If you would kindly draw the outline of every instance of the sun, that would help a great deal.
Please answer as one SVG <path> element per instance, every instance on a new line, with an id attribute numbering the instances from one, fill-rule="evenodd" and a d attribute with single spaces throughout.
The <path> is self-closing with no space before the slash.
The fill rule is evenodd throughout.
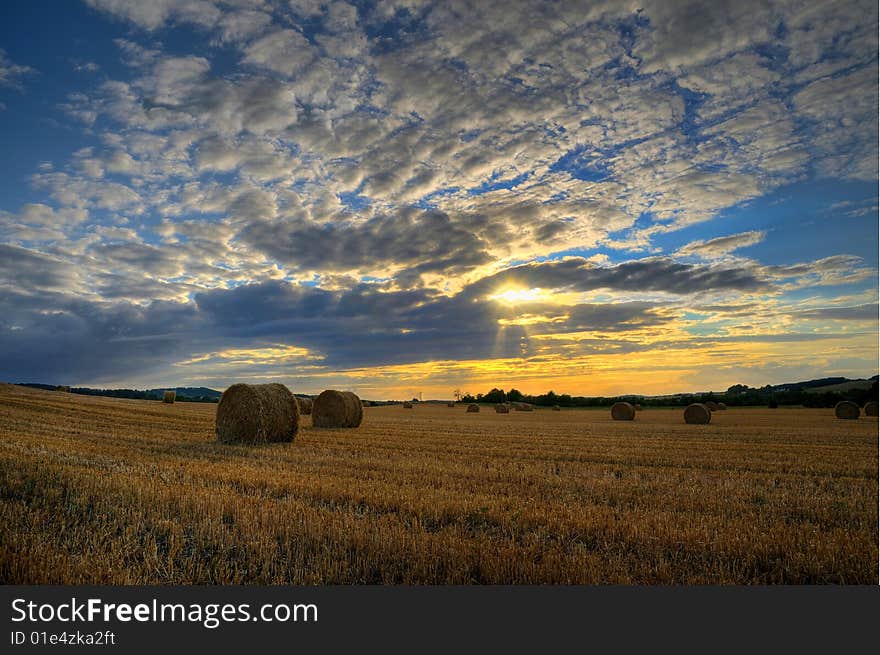
<path id="1" fill-rule="evenodd" d="M 489 297 L 490 299 L 510 305 L 539 301 L 543 294 L 541 289 L 535 288 L 530 289 L 519 287 L 506 287 L 501 289 Z"/>

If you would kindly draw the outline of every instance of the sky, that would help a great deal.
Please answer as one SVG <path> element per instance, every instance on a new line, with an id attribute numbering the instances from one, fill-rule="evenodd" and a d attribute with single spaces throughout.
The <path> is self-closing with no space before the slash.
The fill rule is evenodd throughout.
<path id="1" fill-rule="evenodd" d="M 476 394 L 497 387 L 578 395 L 658 394 L 772 384 L 827 376 L 868 377 L 878 372 L 878 9 L 876 1 L 546 2 L 199 0 L 4 1 L 0 40 L 0 380 L 103 387 L 225 386 L 237 382 L 283 382 L 299 394 L 344 387 L 368 398 L 451 397 L 455 389 Z"/>

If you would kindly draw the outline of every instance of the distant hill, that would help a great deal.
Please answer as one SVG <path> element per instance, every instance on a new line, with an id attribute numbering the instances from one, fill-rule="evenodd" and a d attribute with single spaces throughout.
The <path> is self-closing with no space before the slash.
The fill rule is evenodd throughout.
<path id="1" fill-rule="evenodd" d="M 773 391 L 787 391 L 799 389 L 816 389 L 843 384 L 852 381 L 844 377 L 829 377 L 824 378 L 792 383 L 787 383 L 770 386 Z"/>
<path id="2" fill-rule="evenodd" d="M 204 387 L 175 387 L 173 389 L 176 393 L 178 397 L 182 397 L 192 399 L 205 399 L 211 401 L 218 401 L 223 392 Z M 148 390 L 148 393 L 155 394 L 158 399 L 165 390 L 172 390 L 172 389 L 154 389 Z"/>
<path id="3" fill-rule="evenodd" d="M 184 387 L 149 389 L 144 390 L 132 389 L 109 389 L 82 387 L 72 387 L 69 392 L 77 394 L 135 399 L 160 400 L 164 391 L 173 389 L 176 393 L 176 400 L 184 402 L 218 402 L 221 395 L 220 391 L 204 387 Z M 59 386 L 39 383 L 17 383 L 22 386 L 47 390 L 56 390 Z"/>
<path id="4" fill-rule="evenodd" d="M 804 389 L 809 393 L 838 392 L 849 391 L 855 389 L 870 389 L 875 380 L 871 379 L 860 379 L 855 380 L 849 380 L 839 383 L 832 384 L 827 386 L 806 388 Z"/>
<path id="5" fill-rule="evenodd" d="M 843 377 L 829 377 L 793 383 L 786 383 L 772 386 L 771 391 L 794 391 L 800 389 L 811 393 L 832 392 L 840 392 L 855 389 L 870 389 L 872 385 L 879 377 L 874 375 L 871 379 L 851 379 Z"/>

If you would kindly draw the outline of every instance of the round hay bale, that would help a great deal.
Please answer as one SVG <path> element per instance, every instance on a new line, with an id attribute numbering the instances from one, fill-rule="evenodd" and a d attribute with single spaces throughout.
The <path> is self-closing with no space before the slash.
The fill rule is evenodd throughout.
<path id="1" fill-rule="evenodd" d="M 533 406 L 530 404 L 522 402 L 516 402 L 518 403 L 513 403 L 515 411 L 522 411 L 529 412 L 533 411 Z"/>
<path id="2" fill-rule="evenodd" d="M 403 406 L 404 409 L 413 409 L 413 405 L 412 403 L 408 401 L 404 401 L 402 406 Z"/>
<path id="3" fill-rule="evenodd" d="M 714 401 L 709 400 L 704 403 L 703 403 L 709 410 L 714 412 L 719 410 L 719 404 Z"/>
<path id="4" fill-rule="evenodd" d="M 476 404 L 469 404 L 467 408 L 467 413 L 477 413 L 480 411 L 480 407 Z"/>
<path id="5" fill-rule="evenodd" d="M 347 391 L 325 390 L 318 397 L 314 399 L 312 413 L 313 426 L 318 427 L 345 428 L 352 428 L 360 426 L 363 416 L 363 408 L 360 398 L 352 392 Z"/>
<path id="6" fill-rule="evenodd" d="M 717 409 L 721 411 L 727 410 L 727 407 L 725 403 L 721 402 L 717 403 Z"/>
<path id="7" fill-rule="evenodd" d="M 561 411 L 561 407 L 559 405 L 555 405 L 552 407 L 552 411 Z"/>
<path id="8" fill-rule="evenodd" d="M 869 401 L 871 402 L 866 403 L 864 407 L 864 412 L 866 416 L 878 416 L 878 402 L 874 401 Z"/>
<path id="9" fill-rule="evenodd" d="M 616 402 L 611 408 L 611 415 L 613 420 L 633 420 L 635 417 L 635 409 L 632 404 L 625 402 Z"/>
<path id="10" fill-rule="evenodd" d="M 310 397 L 296 397 L 296 401 L 298 405 L 300 414 L 303 415 L 310 415 L 312 412 L 313 402 Z"/>
<path id="11" fill-rule="evenodd" d="M 292 442 L 298 432 L 300 412 L 298 402 L 287 387 L 278 383 L 255 385 L 239 383 L 231 386 L 224 391 L 218 404 L 216 412 L 216 434 L 218 442 L 227 443 L 247 443 Z"/>
<path id="12" fill-rule="evenodd" d="M 168 403 L 170 404 L 175 402 L 176 396 L 176 391 L 172 390 L 167 390 L 163 392 L 163 397 L 162 399 L 164 403 Z"/>
<path id="13" fill-rule="evenodd" d="M 496 413 L 502 413 L 506 414 L 510 412 L 510 408 L 507 404 L 501 403 L 495 405 L 495 409 Z"/>
<path id="14" fill-rule="evenodd" d="M 712 415 L 711 411 L 705 404 L 695 403 L 688 406 L 684 411 L 684 417 L 685 423 L 692 424 L 706 424 L 710 423 Z"/>
<path id="15" fill-rule="evenodd" d="M 453 402 L 447 402 L 446 406 L 448 407 L 446 408 L 453 408 L 455 407 L 455 403 Z"/>
<path id="16" fill-rule="evenodd" d="M 859 418 L 861 411 L 859 407 L 856 403 L 849 401 L 840 401 L 835 407 L 835 416 L 839 419 L 855 420 Z"/>

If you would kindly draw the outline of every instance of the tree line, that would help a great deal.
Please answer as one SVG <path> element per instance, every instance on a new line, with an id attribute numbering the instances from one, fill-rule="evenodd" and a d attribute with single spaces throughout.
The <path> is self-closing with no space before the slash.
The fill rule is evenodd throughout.
<path id="1" fill-rule="evenodd" d="M 871 400 L 878 401 L 878 383 L 876 378 L 870 388 L 855 388 L 842 391 L 809 391 L 804 387 L 782 389 L 768 385 L 760 388 L 754 388 L 741 384 L 731 386 L 726 392 L 687 393 L 660 397 L 648 397 L 633 395 L 611 396 L 572 396 L 568 394 L 557 394 L 552 391 L 537 395 L 525 394 L 514 388 L 507 391 L 494 387 L 488 392 L 475 394 L 466 393 L 461 396 L 462 403 L 483 403 L 524 402 L 539 406 L 582 407 L 596 407 L 609 406 L 619 401 L 633 402 L 656 407 L 675 407 L 709 401 L 722 402 L 730 406 L 777 406 L 833 407 L 842 400 L 849 400 L 861 405 Z"/>

